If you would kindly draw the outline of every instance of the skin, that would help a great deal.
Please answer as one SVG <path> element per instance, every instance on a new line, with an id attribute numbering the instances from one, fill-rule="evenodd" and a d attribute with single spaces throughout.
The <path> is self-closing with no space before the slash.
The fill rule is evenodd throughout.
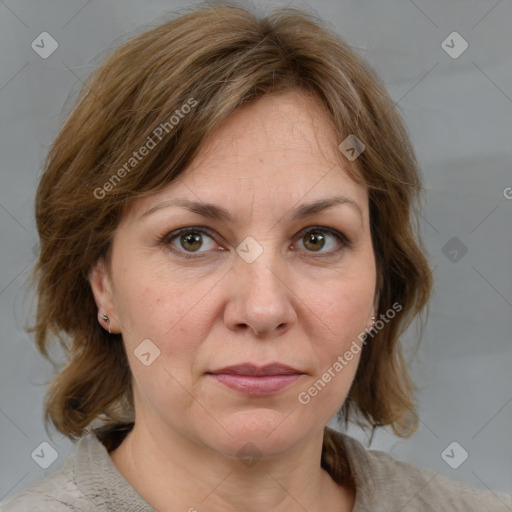
<path id="1" fill-rule="evenodd" d="M 339 141 L 316 101 L 294 92 L 266 97 L 237 111 L 215 132 L 187 172 L 160 193 L 135 201 L 123 215 L 107 260 L 99 260 L 89 277 L 99 312 L 108 315 L 112 332 L 121 332 L 132 372 L 136 415 L 134 429 L 110 456 L 117 469 L 144 499 L 159 511 L 174 510 L 246 511 L 353 510 L 354 489 L 338 485 L 320 465 L 323 429 L 342 405 L 352 384 L 360 357 L 358 353 L 306 406 L 298 402 L 298 395 L 316 382 L 369 324 L 375 311 L 376 266 L 370 234 L 368 191 L 348 177 L 337 154 Z M 211 378 L 206 372 L 246 361 L 261 365 L 277 361 L 301 370 L 304 374 L 289 388 L 267 397 L 252 397 L 228 388 Z M 235 222 L 208 219 L 177 206 L 165 206 L 144 217 L 146 211 L 175 197 L 217 204 L 231 211 Z M 285 217 L 295 206 L 336 195 L 347 196 L 359 206 L 337 205 L 298 221 Z M 210 227 L 214 236 L 199 235 L 199 243 L 180 243 L 179 236 L 163 245 L 157 240 L 181 227 Z M 147 367 L 133 353 L 143 339 L 149 339 L 160 349 L 160 355 Z M 238 255 L 235 249 L 250 235 L 264 250 L 251 264 Z M 299 232 L 311 226 L 331 227 L 352 240 L 348 247 L 323 230 L 319 241 Z M 251 468 L 241 462 L 236 453 L 249 442 L 257 448 L 262 456 Z M 179 254 L 201 254 L 189 260 Z"/>

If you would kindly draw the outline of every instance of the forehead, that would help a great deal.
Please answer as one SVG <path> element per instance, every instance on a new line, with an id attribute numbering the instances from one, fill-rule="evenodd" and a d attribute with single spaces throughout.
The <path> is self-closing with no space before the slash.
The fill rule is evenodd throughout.
<path id="1" fill-rule="evenodd" d="M 346 172 L 347 166 L 351 164 L 341 156 L 337 148 L 340 138 L 331 125 L 321 106 L 316 100 L 301 93 L 291 92 L 280 95 L 269 95 L 241 108 L 223 122 L 207 141 L 194 161 L 178 180 L 159 192 L 131 204 L 129 216 L 137 217 L 159 202 L 176 197 L 219 204 L 236 211 L 252 206 L 262 211 L 275 209 L 278 205 L 283 208 L 338 194 L 354 200 L 364 212 L 367 208 L 367 190 L 352 180 Z"/>

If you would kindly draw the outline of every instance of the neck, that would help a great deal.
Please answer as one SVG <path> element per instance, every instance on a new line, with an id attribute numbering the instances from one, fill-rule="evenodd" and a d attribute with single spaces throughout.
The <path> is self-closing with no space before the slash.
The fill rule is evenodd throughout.
<path id="1" fill-rule="evenodd" d="M 278 458 L 263 458 L 244 464 L 238 459 L 228 458 L 173 431 L 166 431 L 162 437 L 142 422 L 138 421 L 120 445 L 110 453 L 113 463 L 128 482 L 152 507 L 161 512 L 176 510 L 199 511 L 204 509 L 227 512 L 242 510 L 249 512 L 265 510 L 280 512 L 327 510 L 352 511 L 355 493 L 352 486 L 339 486 L 320 465 L 323 436 L 323 429 L 297 449 Z"/>

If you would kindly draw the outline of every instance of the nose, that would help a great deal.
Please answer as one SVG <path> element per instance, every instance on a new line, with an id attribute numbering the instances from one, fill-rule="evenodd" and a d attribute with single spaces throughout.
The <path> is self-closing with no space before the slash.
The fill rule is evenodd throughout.
<path id="1" fill-rule="evenodd" d="M 265 249 L 261 255 L 250 264 L 242 258 L 237 256 L 234 263 L 230 278 L 232 280 L 231 295 L 226 306 L 223 319 L 230 330 L 249 330 L 257 336 L 268 336 L 281 335 L 288 331 L 297 319 L 296 308 L 297 298 L 292 289 L 292 285 L 289 281 L 289 274 L 286 262 L 280 261 L 278 256 L 272 256 L 270 249 Z"/>

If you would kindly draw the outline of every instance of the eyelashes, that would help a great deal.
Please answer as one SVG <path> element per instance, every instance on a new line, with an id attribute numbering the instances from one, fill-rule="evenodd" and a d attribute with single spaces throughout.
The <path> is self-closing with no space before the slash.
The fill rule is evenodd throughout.
<path id="1" fill-rule="evenodd" d="M 209 250 L 203 251 L 197 250 L 204 248 L 204 238 L 206 237 L 211 240 L 213 249 L 219 246 L 215 241 L 216 236 L 214 231 L 201 226 L 191 226 L 172 231 L 166 234 L 158 240 L 158 244 L 167 248 L 178 256 L 186 259 L 197 258 L 203 258 L 211 254 Z M 332 228 L 324 226 L 312 226 L 302 230 L 296 235 L 295 239 L 302 243 L 304 247 L 312 242 L 314 246 L 320 241 L 321 247 L 317 250 L 299 249 L 314 258 L 322 258 L 339 256 L 341 252 L 352 247 L 352 244 L 346 235 Z M 324 252 L 323 248 L 329 244 L 329 238 L 333 239 L 335 243 L 335 248 Z M 194 246 L 200 245 L 189 252 L 183 245 L 184 243 Z M 217 252 L 226 251 L 222 247 Z"/>

